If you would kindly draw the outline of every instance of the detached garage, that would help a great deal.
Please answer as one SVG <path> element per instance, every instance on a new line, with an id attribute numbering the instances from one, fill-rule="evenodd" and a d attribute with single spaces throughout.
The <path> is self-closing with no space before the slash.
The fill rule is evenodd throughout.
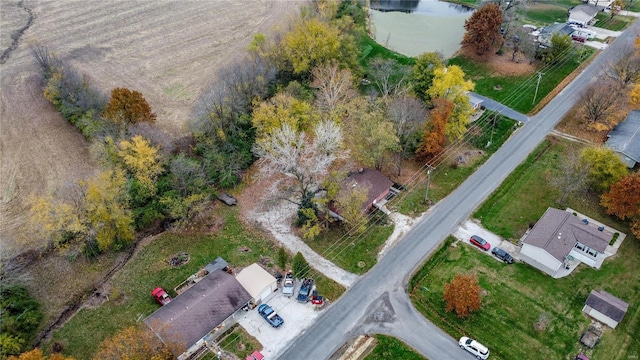
<path id="1" fill-rule="evenodd" d="M 628 309 L 628 304 L 622 300 L 605 291 L 598 291 L 592 290 L 588 298 L 582 311 L 588 315 L 614 329 L 623 319 Z"/>
<path id="2" fill-rule="evenodd" d="M 240 271 L 236 277 L 237 280 L 250 295 L 253 299 L 253 303 L 256 305 L 266 301 L 277 289 L 277 279 L 265 270 L 259 264 L 254 263 Z"/>

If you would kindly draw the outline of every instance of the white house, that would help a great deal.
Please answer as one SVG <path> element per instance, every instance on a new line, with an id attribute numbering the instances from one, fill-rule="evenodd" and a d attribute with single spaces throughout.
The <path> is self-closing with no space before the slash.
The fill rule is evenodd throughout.
<path id="1" fill-rule="evenodd" d="M 569 10 L 569 17 L 567 23 L 581 27 L 585 27 L 591 23 L 599 11 L 597 7 L 590 5 L 583 4 L 585 5 L 579 5 Z"/>
<path id="2" fill-rule="evenodd" d="M 520 256 L 523 261 L 555 278 L 559 278 L 568 275 L 573 268 L 580 262 L 598 269 L 601 266 L 605 251 L 613 235 L 595 226 L 589 225 L 588 221 L 584 220 L 568 212 L 552 208 L 548 208 L 544 214 L 534 226 L 524 239 Z"/>
<path id="3" fill-rule="evenodd" d="M 628 304 L 622 300 L 604 291 L 598 291 L 592 290 L 583 307 L 582 311 L 588 315 L 614 329 L 623 319 L 628 309 Z"/>
<path id="4" fill-rule="evenodd" d="M 241 270 L 236 277 L 237 280 L 251 296 L 254 304 L 259 304 L 266 301 L 277 289 L 277 279 L 259 265 L 255 263 Z"/>

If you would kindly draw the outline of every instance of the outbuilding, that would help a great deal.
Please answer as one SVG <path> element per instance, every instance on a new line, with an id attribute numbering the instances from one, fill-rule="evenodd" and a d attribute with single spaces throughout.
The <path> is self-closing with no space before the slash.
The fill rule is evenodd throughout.
<path id="1" fill-rule="evenodd" d="M 614 329 L 623 319 L 628 309 L 628 304 L 622 300 L 605 291 L 598 291 L 592 290 L 582 310 L 586 314 Z"/>
<path id="2" fill-rule="evenodd" d="M 273 293 L 277 290 L 277 279 L 258 264 L 255 263 L 241 270 L 236 277 L 237 280 L 250 295 L 254 304 L 256 305 L 264 302 L 270 298 Z"/>

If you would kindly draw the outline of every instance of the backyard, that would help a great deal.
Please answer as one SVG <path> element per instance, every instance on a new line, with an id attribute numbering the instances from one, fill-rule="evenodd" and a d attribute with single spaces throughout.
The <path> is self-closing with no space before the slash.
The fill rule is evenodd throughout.
<path id="1" fill-rule="evenodd" d="M 519 263 L 507 265 L 481 253 L 469 246 L 459 243 L 452 247 L 455 239 L 449 238 L 410 280 L 410 291 L 414 304 L 424 315 L 455 338 L 465 335 L 476 338 L 490 348 L 493 356 L 504 359 L 568 358 L 582 351 L 593 358 L 626 359 L 640 353 L 640 343 L 634 340 L 640 336 L 640 313 L 637 305 L 640 300 L 640 264 L 636 261 L 640 255 L 640 242 L 629 235 L 615 257 L 606 260 L 598 271 L 581 264 L 569 277 L 554 279 L 525 264 Z M 558 176 L 563 155 L 578 148 L 577 144 L 551 137 L 541 144 L 530 156 L 479 209 L 474 216 L 482 220 L 482 225 L 492 232 L 509 239 L 517 239 L 550 206 L 562 208 L 568 206 L 628 234 L 628 227 L 605 214 L 598 204 L 597 198 L 580 194 L 568 196 L 563 206 L 555 204 L 560 192 L 553 187 L 553 178 Z M 583 350 L 578 340 L 591 321 L 580 312 L 588 295 L 593 289 L 607 291 L 629 303 L 630 307 L 622 323 L 614 330 L 606 330 L 600 342 L 593 350 Z M 465 320 L 444 311 L 443 288 L 457 273 L 473 273 L 477 275 L 482 292 L 482 309 Z"/>

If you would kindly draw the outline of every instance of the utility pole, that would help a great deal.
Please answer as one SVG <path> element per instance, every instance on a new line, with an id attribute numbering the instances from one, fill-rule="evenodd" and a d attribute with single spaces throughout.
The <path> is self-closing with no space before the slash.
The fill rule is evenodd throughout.
<path id="1" fill-rule="evenodd" d="M 425 195 L 425 201 L 428 205 L 428 195 L 430 184 L 430 179 L 433 168 L 434 169 L 430 164 L 426 164 L 427 167 L 428 165 L 427 175 L 427 179 Z"/>
<path id="2" fill-rule="evenodd" d="M 538 78 L 535 92 L 534 97 L 532 103 L 533 104 L 534 104 L 537 97 L 538 90 L 541 79 L 544 74 L 538 71 Z"/>

